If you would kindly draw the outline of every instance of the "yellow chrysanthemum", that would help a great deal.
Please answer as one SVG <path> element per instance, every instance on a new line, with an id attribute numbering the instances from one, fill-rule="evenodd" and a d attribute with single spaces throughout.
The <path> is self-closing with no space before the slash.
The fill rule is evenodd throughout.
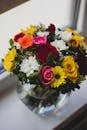
<path id="1" fill-rule="evenodd" d="M 65 84 L 66 82 L 65 78 L 66 78 L 65 72 L 62 70 L 64 69 L 59 66 L 54 66 L 56 67 L 52 68 L 53 74 L 54 72 L 54 78 L 53 78 L 51 83 L 51 87 L 56 88 L 58 88 L 61 84 Z"/>
<path id="2" fill-rule="evenodd" d="M 27 27 L 26 29 L 21 29 L 21 31 L 25 34 L 29 34 L 33 35 L 37 30 L 37 27 L 32 25 L 29 26 L 31 27 Z"/>
<path id="3" fill-rule="evenodd" d="M 14 48 L 12 48 L 8 53 L 5 58 L 4 60 L 4 64 L 3 64 L 5 69 L 9 72 L 11 72 L 13 65 L 14 67 L 14 62 L 13 62 L 17 54 L 16 49 Z"/>

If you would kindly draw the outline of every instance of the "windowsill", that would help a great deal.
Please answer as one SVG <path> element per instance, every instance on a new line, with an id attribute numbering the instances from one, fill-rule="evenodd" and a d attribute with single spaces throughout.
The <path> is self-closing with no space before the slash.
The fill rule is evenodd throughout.
<path id="1" fill-rule="evenodd" d="M 87 81 L 86 81 L 84 82 L 83 82 L 80 89 L 75 91 L 76 92 L 72 92 L 69 98 L 68 102 L 64 107 L 64 108 L 59 111 L 56 116 L 50 117 L 42 118 L 36 115 L 27 108 L 19 99 L 16 92 L 16 85 L 14 83 L 11 85 L 11 89 L 9 89 L 0 95 L 0 125 L 0 129 L 7 130 L 7 129 L 12 130 L 10 129 L 15 130 L 33 130 L 37 129 L 40 130 L 51 130 L 62 123 L 65 120 L 69 117 L 80 108 L 85 104 L 87 103 L 87 94 L 86 90 L 87 86 Z"/>
<path id="2" fill-rule="evenodd" d="M 10 76 L 10 74 L 6 71 L 1 74 L 0 75 L 0 93 L 1 93 L 6 89 L 12 87 L 14 86 L 12 85 L 15 85 L 17 81 L 17 80 L 16 76 Z"/>

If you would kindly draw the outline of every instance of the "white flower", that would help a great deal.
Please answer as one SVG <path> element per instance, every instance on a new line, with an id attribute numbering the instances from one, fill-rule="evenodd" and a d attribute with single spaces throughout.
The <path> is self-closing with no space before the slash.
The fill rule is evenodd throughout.
<path id="1" fill-rule="evenodd" d="M 37 86 L 34 84 L 27 83 L 23 85 L 23 90 L 27 92 L 28 92 Z"/>
<path id="2" fill-rule="evenodd" d="M 20 44 L 19 44 L 16 42 L 14 42 L 14 44 L 18 50 L 19 49 L 21 48 Z"/>
<path id="3" fill-rule="evenodd" d="M 72 39 L 72 33 L 70 32 L 62 31 L 61 33 L 61 37 L 64 41 L 68 41 Z"/>
<path id="4" fill-rule="evenodd" d="M 22 88 L 23 90 L 26 94 L 27 96 L 27 94 L 32 95 L 33 91 L 33 89 L 37 86 L 34 84 L 27 83 L 23 85 Z"/>
<path id="5" fill-rule="evenodd" d="M 49 34 L 49 32 L 45 31 L 44 32 L 40 31 L 36 33 L 38 34 L 36 35 L 41 36 L 48 36 Z"/>
<path id="6" fill-rule="evenodd" d="M 25 73 L 26 73 L 27 77 L 31 74 L 36 70 L 37 72 L 39 70 L 39 66 L 40 66 L 37 61 L 35 56 L 31 56 L 27 59 L 24 59 L 21 64 L 20 67 L 20 71 L 21 71 Z"/>
<path id="7" fill-rule="evenodd" d="M 55 32 L 56 35 L 60 35 L 59 34 L 61 35 L 62 30 L 58 31 L 60 30 L 56 29 Z"/>
<path id="8" fill-rule="evenodd" d="M 22 91 L 19 96 L 20 96 L 21 99 L 24 99 L 28 94 L 31 95 L 33 90 L 34 87 L 35 89 L 36 85 L 34 84 L 27 83 L 23 85 L 22 86 Z"/>
<path id="9" fill-rule="evenodd" d="M 62 40 L 56 40 L 52 42 L 51 41 L 51 45 L 56 47 L 56 48 L 60 50 L 64 50 L 68 48 L 66 45 L 66 43 Z"/>

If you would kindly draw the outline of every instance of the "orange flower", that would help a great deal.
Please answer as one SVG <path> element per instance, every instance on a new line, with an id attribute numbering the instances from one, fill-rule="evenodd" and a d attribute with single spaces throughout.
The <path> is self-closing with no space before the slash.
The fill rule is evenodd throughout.
<path id="1" fill-rule="evenodd" d="M 73 40 L 72 45 L 73 48 L 77 48 L 79 46 L 79 42 L 75 41 L 74 42 Z"/>
<path id="2" fill-rule="evenodd" d="M 25 49 L 33 45 L 33 36 L 31 35 L 24 35 L 23 37 L 18 39 L 18 43 L 20 44 L 23 49 Z"/>

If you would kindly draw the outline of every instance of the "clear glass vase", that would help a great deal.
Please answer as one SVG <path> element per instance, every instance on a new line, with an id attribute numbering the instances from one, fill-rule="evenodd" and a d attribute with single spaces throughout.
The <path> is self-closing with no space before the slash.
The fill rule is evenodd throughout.
<path id="1" fill-rule="evenodd" d="M 41 116 L 47 116 L 55 114 L 57 114 L 57 112 L 61 110 L 67 102 L 69 98 L 70 94 L 71 93 L 62 94 L 58 94 L 58 96 L 55 96 L 56 91 L 53 91 L 53 92 L 49 94 L 49 91 L 46 91 L 43 95 L 39 96 L 33 91 L 35 90 L 31 88 L 33 87 L 29 88 L 27 86 L 21 85 L 19 82 L 17 85 L 17 92 L 19 97 L 22 101 L 30 110 L 36 114 L 37 114 Z"/>

